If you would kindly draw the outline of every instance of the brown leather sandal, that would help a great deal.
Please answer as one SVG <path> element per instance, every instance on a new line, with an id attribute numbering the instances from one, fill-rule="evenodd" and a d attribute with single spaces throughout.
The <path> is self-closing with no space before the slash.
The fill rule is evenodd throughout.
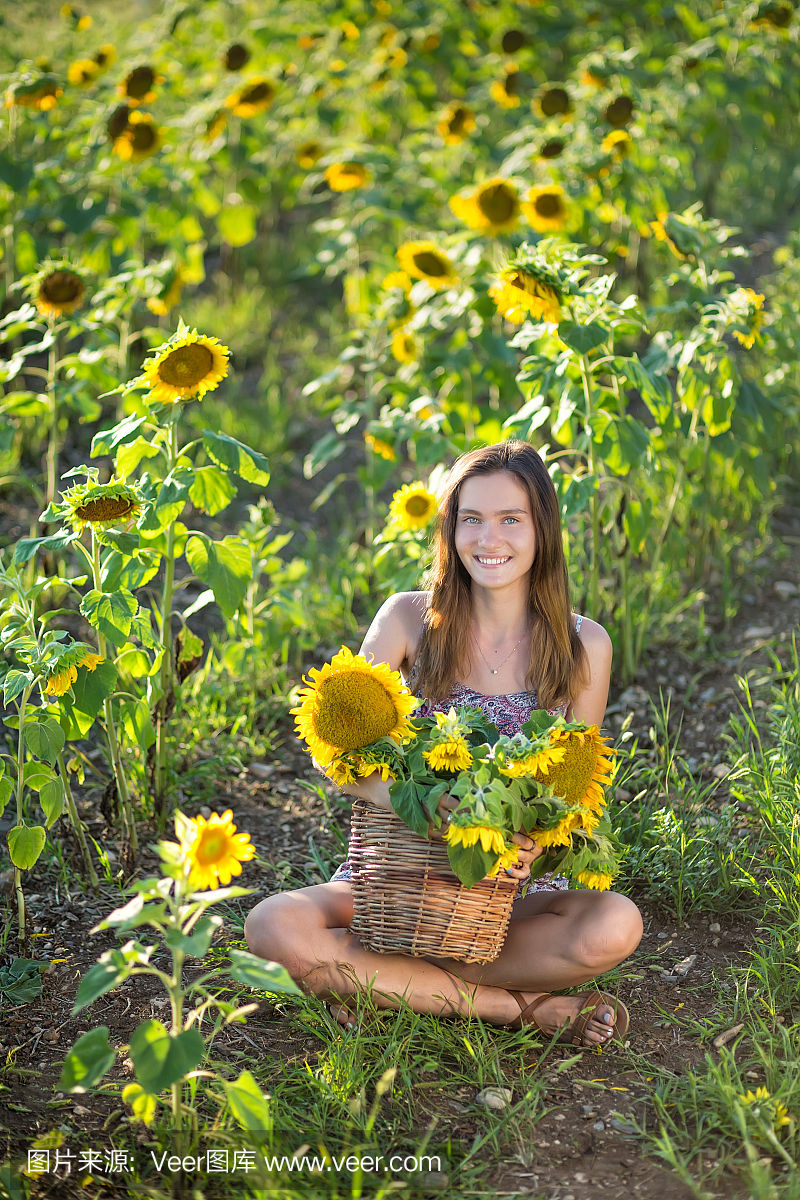
<path id="1" fill-rule="evenodd" d="M 589 1022 L 601 1006 L 609 1006 L 614 1012 L 614 1029 L 612 1038 L 623 1042 L 630 1024 L 630 1015 L 624 1004 L 616 998 L 598 991 L 593 991 L 585 996 L 583 1007 L 578 1017 L 562 1034 L 557 1041 L 584 1049 L 589 1049 L 604 1043 L 583 1044 L 583 1038 Z M 535 1011 L 544 1001 L 550 998 L 551 993 L 544 993 L 526 1005 L 524 997 L 518 990 L 506 989 L 519 1005 L 521 1013 L 507 1026 L 513 1030 L 519 1030 L 529 1025 L 533 1025 L 548 1036 L 535 1017 Z"/>

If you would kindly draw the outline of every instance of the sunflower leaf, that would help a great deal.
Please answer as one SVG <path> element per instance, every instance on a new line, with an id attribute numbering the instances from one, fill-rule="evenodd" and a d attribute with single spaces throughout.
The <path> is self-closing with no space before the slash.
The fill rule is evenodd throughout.
<path id="1" fill-rule="evenodd" d="M 226 473 L 215 466 L 206 466 L 195 469 L 195 478 L 189 490 L 189 497 L 193 505 L 209 515 L 213 516 L 223 510 L 237 494 L 236 488 Z"/>
<path id="2" fill-rule="evenodd" d="M 460 844 L 448 844 L 448 856 L 452 869 L 464 885 L 470 888 L 484 878 L 497 860 L 497 854 L 483 850 L 482 845 L 478 842 L 468 848 Z"/>
<path id="3" fill-rule="evenodd" d="M 110 641 L 116 645 L 121 645 L 127 638 L 130 632 L 132 621 L 138 610 L 138 602 L 131 592 L 124 588 L 111 593 L 92 590 L 85 595 L 80 606 L 81 614 Z"/>
<path id="4" fill-rule="evenodd" d="M 192 569 L 199 579 L 213 591 L 216 602 L 226 617 L 233 617 L 244 597 L 247 584 L 252 576 L 250 548 L 242 539 L 232 536 L 228 536 L 218 541 L 214 541 L 203 534 L 197 534 L 187 542 L 186 556 Z"/>
<path id="5" fill-rule="evenodd" d="M 270 480 L 269 461 L 261 454 L 226 434 L 214 432 L 206 429 L 202 432 L 203 445 L 210 459 L 220 467 L 237 475 L 244 480 L 260 486 L 267 486 Z"/>
<path id="6" fill-rule="evenodd" d="M 126 418 L 110 430 L 98 432 L 93 438 L 91 448 L 91 457 L 110 454 L 116 447 L 135 440 L 141 427 L 149 420 L 148 416 L 137 416 L 133 415 Z"/>
<path id="7" fill-rule="evenodd" d="M 24 740 L 27 747 L 35 758 L 44 760 L 52 766 L 55 762 L 65 743 L 65 734 L 57 721 L 50 717 L 45 717 L 37 721 L 27 723 L 24 730 Z"/>
<path id="8" fill-rule="evenodd" d="M 46 837 L 45 829 L 40 826 L 17 826 L 9 831 L 7 840 L 9 856 L 13 865 L 21 870 L 28 870 L 36 863 L 44 848 Z"/>

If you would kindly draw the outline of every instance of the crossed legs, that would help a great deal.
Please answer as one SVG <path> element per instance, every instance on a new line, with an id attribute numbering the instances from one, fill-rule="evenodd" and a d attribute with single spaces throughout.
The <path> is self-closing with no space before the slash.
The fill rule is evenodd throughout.
<path id="1" fill-rule="evenodd" d="M 503 1025 L 515 1019 L 520 1007 L 506 989 L 518 990 L 528 1003 L 542 993 L 577 986 L 612 968 L 633 952 L 641 939 L 642 925 L 638 909 L 629 899 L 616 893 L 558 891 L 534 893 L 515 903 L 506 941 L 497 960 L 483 966 L 446 959 L 422 959 L 400 954 L 377 954 L 364 948 L 357 937 L 347 932 L 353 913 L 351 887 L 343 880 L 272 896 L 260 902 L 248 916 L 244 934 L 253 953 L 283 964 L 296 981 L 317 997 L 334 1001 L 333 1011 L 344 1025 L 354 1021 L 346 999 L 371 984 L 377 1006 L 396 1009 L 404 1001 L 419 1013 L 474 1013 L 489 1023 Z M 535 1011 L 538 1024 L 549 1034 L 573 1022 L 582 1008 L 582 999 L 578 996 L 551 996 Z M 607 1040 L 613 1030 L 613 1010 L 601 1008 L 586 1028 L 584 1043 L 595 1044 Z M 466 982 L 460 983 L 446 971 L 453 971 Z"/>

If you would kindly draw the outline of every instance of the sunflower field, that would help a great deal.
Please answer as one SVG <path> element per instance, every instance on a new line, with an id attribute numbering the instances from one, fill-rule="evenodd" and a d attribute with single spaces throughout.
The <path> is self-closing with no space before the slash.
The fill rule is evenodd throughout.
<path id="1" fill-rule="evenodd" d="M 574 0 L 146 0 L 134 6 L 23 0 L 0 13 L 0 643 L 0 1131 L 6 1141 L 0 1196 L 374 1197 L 439 1195 L 624 1196 L 797 1196 L 800 986 L 797 973 L 800 698 L 796 636 L 800 612 L 800 16 L 792 0 L 700 0 L 695 4 Z M 347 1034 L 279 968 L 246 951 L 242 919 L 259 896 L 327 880 L 346 850 L 348 806 L 309 764 L 291 729 L 306 672 L 358 646 L 380 602 L 424 579 L 441 483 L 459 453 L 514 436 L 543 454 L 559 497 L 575 609 L 605 624 L 616 650 L 608 728 L 617 749 L 610 819 L 624 849 L 619 887 L 642 904 L 647 932 L 639 952 L 602 983 L 633 997 L 631 1040 L 590 1063 L 533 1035 L 363 1006 L 363 1027 Z"/>

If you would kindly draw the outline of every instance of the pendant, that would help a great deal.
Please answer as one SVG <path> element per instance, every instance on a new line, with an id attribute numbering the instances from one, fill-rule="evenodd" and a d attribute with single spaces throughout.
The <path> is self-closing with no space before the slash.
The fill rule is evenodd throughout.
<path id="1" fill-rule="evenodd" d="M 493 674 L 497 674 L 498 673 L 498 669 L 495 669 L 491 671 Z"/>

